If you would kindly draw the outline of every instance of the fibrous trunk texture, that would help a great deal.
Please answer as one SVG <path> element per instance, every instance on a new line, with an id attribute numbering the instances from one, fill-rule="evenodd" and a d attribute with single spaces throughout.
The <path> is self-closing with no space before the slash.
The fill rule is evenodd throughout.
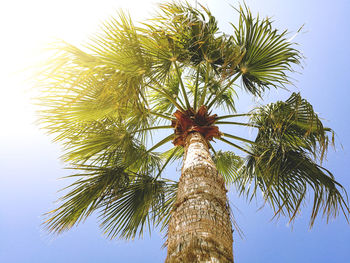
<path id="1" fill-rule="evenodd" d="M 168 249 L 166 263 L 183 262 L 224 262 L 233 262 L 232 243 L 233 245 L 232 232 L 229 210 L 227 205 L 226 192 L 224 181 L 221 175 L 219 175 L 210 155 L 207 143 L 201 134 L 197 132 L 193 132 L 188 135 L 185 141 L 185 153 L 181 176 L 178 189 L 177 197 L 169 224 L 167 245 Z"/>

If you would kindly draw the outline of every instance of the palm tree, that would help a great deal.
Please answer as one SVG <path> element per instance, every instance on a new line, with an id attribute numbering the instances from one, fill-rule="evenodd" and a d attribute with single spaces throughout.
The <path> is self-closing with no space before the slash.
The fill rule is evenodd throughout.
<path id="1" fill-rule="evenodd" d="M 55 54 L 44 69 L 40 84 L 44 89 L 39 103 L 42 107 L 41 120 L 44 128 L 63 144 L 65 152 L 62 158 L 77 173 L 69 176 L 76 180 L 67 189 L 58 208 L 48 213 L 47 228 L 54 233 L 60 233 L 76 225 L 94 212 L 98 212 L 103 232 L 110 238 L 133 238 L 156 226 L 167 231 L 167 262 L 233 262 L 232 243 L 232 217 L 226 195 L 226 185 L 234 184 L 238 192 L 249 200 L 262 191 L 264 201 L 272 207 L 275 216 L 286 215 L 293 222 L 308 194 L 314 193 L 310 227 L 319 213 L 326 215 L 327 220 L 341 212 L 348 218 L 349 210 L 346 192 L 329 171 L 319 164 L 323 160 L 329 144 L 333 143 L 333 130 L 324 126 L 310 103 L 294 92 L 288 100 L 257 107 L 246 113 L 237 113 L 235 107 L 237 83 L 252 96 L 262 97 L 266 88 L 283 88 L 291 82 L 287 72 L 293 72 L 292 65 L 300 63 L 301 54 L 287 37 L 288 32 L 273 29 L 270 19 L 254 18 L 246 6 L 238 7 L 239 20 L 237 26 L 233 25 L 233 36 L 219 31 L 215 17 L 205 7 L 193 8 L 187 3 L 172 2 L 160 5 L 158 14 L 151 20 L 135 25 L 127 14 L 120 12 L 118 18 L 113 18 L 104 24 L 101 33 L 93 38 L 91 43 L 80 49 L 67 43 L 60 43 Z M 251 140 L 223 131 L 227 126 L 231 130 L 238 125 L 256 130 L 256 140 Z M 183 159 L 180 180 L 171 180 L 166 174 L 168 164 Z M 233 151 L 217 150 L 217 141 L 228 144 Z M 214 110 L 221 115 L 212 114 Z"/>

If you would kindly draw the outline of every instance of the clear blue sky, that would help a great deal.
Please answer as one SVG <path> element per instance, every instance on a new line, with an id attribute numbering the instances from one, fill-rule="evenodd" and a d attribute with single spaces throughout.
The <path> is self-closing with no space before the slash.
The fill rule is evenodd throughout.
<path id="1" fill-rule="evenodd" d="M 29 98 L 33 93 L 28 91 L 30 83 L 22 81 L 27 75 L 19 71 L 40 55 L 38 47 L 54 38 L 63 38 L 69 42 L 78 43 L 97 30 L 98 21 L 104 20 L 118 7 L 128 7 L 136 20 L 145 16 L 156 7 L 150 3 L 157 1 L 142 1 L 142 5 L 131 0 L 126 3 L 105 0 L 97 1 L 22 1 L 9 1 L 2 6 L 1 27 L 2 40 L 0 44 L 1 64 L 0 76 L 2 80 L 0 111 L 0 262 L 9 263 L 78 262 L 163 262 L 167 250 L 161 248 L 164 242 L 163 235 L 156 230 L 151 235 L 135 241 L 108 240 L 101 234 L 95 217 L 91 217 L 83 224 L 56 238 L 48 235 L 42 228 L 43 214 L 55 207 L 53 203 L 59 195 L 57 191 L 67 184 L 57 179 L 70 173 L 58 159 L 60 153 L 59 146 L 51 143 L 49 138 L 33 124 L 35 117 Z M 323 1 L 304 1 L 251 0 L 246 1 L 254 13 L 259 12 L 261 16 L 272 16 L 278 28 L 295 31 L 305 22 L 304 31 L 295 38 L 306 58 L 303 69 L 299 68 L 300 74 L 296 74 L 296 87 L 289 87 L 291 91 L 298 91 L 313 104 L 315 109 L 328 125 L 336 131 L 338 144 L 336 151 L 331 150 L 325 164 L 350 193 L 350 178 L 349 174 L 350 148 L 349 126 L 350 118 L 350 95 L 348 61 L 350 57 L 350 29 L 349 24 L 350 2 L 345 0 Z M 234 251 L 235 263 L 302 263 L 306 262 L 329 263 L 350 263 L 350 227 L 342 216 L 328 224 L 319 216 L 313 229 L 308 229 L 309 209 L 304 207 L 292 230 L 285 219 L 269 222 L 273 212 L 267 207 L 257 211 L 261 204 L 253 202 L 249 204 L 230 191 L 229 196 L 237 221 L 246 236 L 242 239 L 234 232 Z M 220 22 L 221 29 L 230 34 L 229 22 L 236 22 L 237 16 L 229 4 L 237 5 L 236 1 L 197 1 L 201 3 L 206 3 Z M 266 96 L 264 103 L 287 98 L 288 92 L 271 90 Z M 247 111 L 255 102 L 243 95 L 238 110 Z M 172 176 L 179 172 L 174 170 Z"/>

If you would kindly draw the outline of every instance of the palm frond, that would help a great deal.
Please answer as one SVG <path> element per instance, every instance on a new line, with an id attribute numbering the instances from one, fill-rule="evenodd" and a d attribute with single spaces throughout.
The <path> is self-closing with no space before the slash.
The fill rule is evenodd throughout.
<path id="1" fill-rule="evenodd" d="M 177 189 L 177 183 L 167 180 L 156 179 L 145 175 L 136 177 L 131 184 L 116 195 L 112 195 L 104 204 L 105 208 L 101 214 L 100 212 L 101 223 L 101 227 L 105 233 L 111 238 L 115 238 L 117 236 L 128 239 L 133 238 L 137 235 L 142 236 L 146 226 L 150 232 L 153 226 L 160 223 L 167 224 L 167 219 L 169 216 L 172 201 Z"/>
<path id="2" fill-rule="evenodd" d="M 312 105 L 307 101 L 301 97 L 299 93 L 293 93 L 285 102 L 279 101 L 257 109 L 252 112 L 250 123 L 259 129 L 256 141 L 258 144 L 268 145 L 272 143 L 280 146 L 282 150 L 292 149 L 301 151 L 305 151 L 313 155 L 314 158 L 318 158 L 322 161 L 328 148 L 328 145 L 334 141 L 334 132 L 329 128 L 324 127 L 320 119 L 313 109 Z"/>
<path id="3" fill-rule="evenodd" d="M 46 227 L 53 233 L 59 233 L 68 230 L 85 219 L 91 214 L 98 209 L 107 194 L 118 192 L 119 189 L 123 189 L 129 185 L 129 181 L 132 179 L 122 166 L 117 164 L 107 168 L 103 168 L 92 166 L 80 165 L 79 167 L 83 172 L 69 177 L 79 177 L 80 179 L 64 189 L 70 188 L 72 189 L 59 200 L 63 203 L 56 209 L 46 214 L 49 218 L 45 223 Z"/>
<path id="4" fill-rule="evenodd" d="M 135 137 L 133 132 L 127 131 L 126 127 L 117 122 L 104 120 L 106 122 L 90 123 L 84 127 L 79 127 L 75 130 L 71 130 L 69 135 L 65 133 L 65 142 L 64 140 L 65 153 L 63 157 L 64 160 L 75 164 L 88 162 L 93 163 L 98 163 L 102 164 L 107 162 L 117 156 L 123 156 L 123 158 L 125 165 L 132 165 L 134 166 L 143 160 L 145 164 L 147 159 L 152 162 L 150 163 L 156 166 L 160 164 L 160 159 L 158 155 L 147 150 L 143 143 Z M 140 165 L 137 169 L 141 169 Z"/>
<path id="5" fill-rule="evenodd" d="M 198 9 L 193 8 L 187 3 L 176 3 L 174 2 L 160 5 L 160 11 L 157 17 L 153 21 L 152 25 L 145 24 L 152 33 L 149 37 L 151 39 L 157 36 L 157 41 L 152 41 L 155 43 L 162 43 L 160 46 L 155 44 L 151 45 L 151 49 L 160 52 L 168 54 L 166 60 L 170 60 L 183 70 L 194 68 L 207 71 L 202 76 L 208 76 L 208 74 L 213 74 L 222 81 L 230 78 L 237 73 L 237 64 L 241 61 L 243 54 L 242 48 L 235 44 L 233 36 L 229 36 L 219 32 L 216 19 L 207 9 L 202 6 Z M 197 92 L 195 92 L 198 82 L 195 80 L 194 89 L 189 88 L 195 100 L 197 100 Z M 207 90 L 208 78 L 202 78 L 201 83 L 204 83 L 204 91 Z M 203 104 L 207 94 L 206 92 L 202 92 L 202 98 L 199 107 Z M 182 92 L 185 94 L 184 99 L 186 100 L 187 93 Z M 188 109 L 190 105 L 186 102 Z M 197 103 L 193 108 L 197 108 Z M 207 65 L 202 68 L 201 65 Z"/>
<path id="6" fill-rule="evenodd" d="M 336 217 L 341 211 L 347 220 L 350 212 L 348 202 L 348 198 L 345 189 L 335 180 L 333 175 L 326 169 L 317 164 L 309 157 L 303 153 L 293 150 L 283 152 L 277 148 L 270 147 L 269 149 L 253 152 L 259 157 L 248 157 L 246 164 L 246 168 L 242 173 L 240 178 L 241 194 L 246 193 L 248 198 L 250 193 L 252 198 L 257 192 L 259 188 L 262 191 L 264 200 L 272 206 L 276 216 L 281 214 L 287 216 L 291 223 L 299 213 L 309 194 L 313 193 L 313 204 L 310 219 L 310 227 L 312 227 L 317 216 L 320 212 L 327 217 L 327 221 L 332 217 Z"/>
<path id="7" fill-rule="evenodd" d="M 214 76 L 210 76 L 209 80 L 207 82 L 209 96 L 204 104 L 207 105 L 213 106 L 215 108 L 219 108 L 227 112 L 231 113 L 235 113 L 236 111 L 235 105 L 235 101 L 238 97 L 237 94 L 234 89 L 234 85 L 229 84 L 224 81 L 218 79 Z M 213 103 L 208 103 L 211 102 Z"/>
<path id="8" fill-rule="evenodd" d="M 150 69 L 152 65 L 152 61 L 148 54 L 143 47 L 144 34 L 141 34 L 141 29 L 134 24 L 129 14 L 119 10 L 117 18 L 113 17 L 103 24 L 101 33 L 93 38 L 91 44 L 88 45 L 89 49 L 95 53 L 105 61 L 114 65 L 118 72 L 121 72 L 128 75 L 131 79 L 150 74 Z"/>
<path id="9" fill-rule="evenodd" d="M 137 234 L 141 236 L 146 231 L 145 226 L 149 229 L 153 226 L 155 222 L 160 223 L 164 221 L 163 219 L 169 216 L 169 209 L 166 209 L 170 204 L 177 187 L 177 183 L 167 180 L 159 180 L 145 174 L 135 174 L 129 172 L 121 166 L 105 167 L 101 168 L 96 166 L 83 165 L 75 168 L 86 172 L 72 176 L 81 178 L 67 188 L 71 189 L 61 200 L 63 203 L 56 209 L 48 213 L 49 218 L 45 223 L 47 228 L 54 233 L 59 233 L 68 230 L 81 222 L 94 212 L 98 213 L 101 220 L 101 227 L 105 233 L 111 238 L 118 236 L 127 239 L 134 238 Z M 163 213 L 159 214 L 160 209 Z"/>
<path id="10" fill-rule="evenodd" d="M 238 66 L 242 76 L 242 81 L 245 89 L 254 95 L 261 96 L 265 89 L 271 87 L 283 87 L 291 82 L 286 72 L 293 70 L 291 65 L 300 63 L 301 56 L 299 51 L 294 48 L 294 43 L 288 41 L 287 37 L 288 31 L 279 32 L 277 29 L 272 29 L 272 21 L 268 18 L 262 19 L 253 17 L 248 7 L 245 5 L 244 7 L 240 6 L 238 11 L 240 16 L 238 26 L 233 25 L 235 32 L 235 40 L 237 45 L 244 47 L 245 53 Z"/>
<path id="11" fill-rule="evenodd" d="M 276 216 L 280 214 L 288 216 L 291 222 L 295 218 L 309 193 L 313 191 L 313 205 L 310 220 L 311 227 L 314 223 L 316 217 L 320 211 L 329 219 L 337 216 L 341 210 L 347 219 L 350 213 L 346 191 L 334 178 L 331 172 L 317 164 L 316 160 L 322 160 L 327 149 L 329 140 L 327 134 L 332 130 L 325 128 L 310 104 L 298 94 L 293 93 L 285 103 L 280 101 L 257 109 L 251 117 L 252 124 L 259 126 L 259 130 L 254 144 L 251 148 L 252 155 L 248 156 L 245 169 L 242 173 L 241 182 L 241 193 L 254 196 L 259 188 L 263 193 L 264 199 L 273 207 Z"/>
<path id="12" fill-rule="evenodd" d="M 161 93 L 157 91 L 152 91 L 149 97 L 150 104 L 152 105 L 152 109 L 156 112 L 164 114 L 165 113 L 171 114 L 175 109 L 175 105 L 166 97 Z M 179 85 L 179 78 L 172 72 L 168 75 L 168 79 L 164 85 L 163 87 L 168 93 L 171 96 L 176 100 L 180 97 L 179 90 L 180 92 Z"/>
<path id="13" fill-rule="evenodd" d="M 123 113 L 128 112 L 125 107 L 130 105 L 134 106 L 141 101 L 141 92 L 140 87 L 143 81 L 142 76 L 134 73 L 131 77 L 129 73 L 119 70 L 116 65 L 95 54 L 89 53 L 69 44 L 63 43 L 57 47 L 59 51 L 57 56 L 46 69 L 47 80 L 40 83 L 45 89 L 47 96 L 43 95 L 41 99 L 43 103 L 40 104 L 51 107 L 56 106 L 57 110 L 70 112 L 72 118 L 79 119 L 95 120 L 104 117 L 109 114 Z"/>
<path id="14" fill-rule="evenodd" d="M 215 152 L 215 153 L 212 157 L 218 171 L 224 178 L 227 185 L 229 185 L 235 182 L 240 175 L 240 170 L 241 170 L 244 163 L 243 159 L 237 155 L 230 151 L 221 151 L 222 150 Z"/>
<path id="15" fill-rule="evenodd" d="M 183 147 L 179 146 L 176 146 L 171 149 L 167 151 L 163 152 L 161 156 L 165 161 L 157 176 L 157 177 L 161 176 L 162 173 L 168 164 L 183 157 L 184 151 Z"/>

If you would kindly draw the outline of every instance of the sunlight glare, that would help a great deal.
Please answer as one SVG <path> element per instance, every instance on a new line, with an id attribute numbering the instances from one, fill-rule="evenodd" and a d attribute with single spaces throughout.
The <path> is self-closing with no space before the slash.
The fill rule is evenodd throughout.
<path id="1" fill-rule="evenodd" d="M 113 0 L 87 1 L 79 0 L 64 0 L 56 1 L 35 0 L 29 1 L 6 1 L 0 17 L 2 40 L 0 44 L 1 52 L 1 66 L 0 75 L 2 82 L 0 108 L 1 113 L 0 136 L 1 143 L 6 143 L 10 137 L 25 137 L 32 136 L 38 133 L 38 128 L 34 125 L 36 108 L 33 104 L 33 91 L 32 87 L 33 83 L 30 79 L 34 71 L 38 70 L 35 66 L 42 58 L 43 50 L 55 41 L 62 40 L 78 46 L 87 41 L 89 37 L 98 31 L 101 22 L 113 15 L 121 8 L 129 11 L 132 16 L 136 21 L 145 19 L 154 9 L 156 1 L 128 0 L 129 1 Z"/>

